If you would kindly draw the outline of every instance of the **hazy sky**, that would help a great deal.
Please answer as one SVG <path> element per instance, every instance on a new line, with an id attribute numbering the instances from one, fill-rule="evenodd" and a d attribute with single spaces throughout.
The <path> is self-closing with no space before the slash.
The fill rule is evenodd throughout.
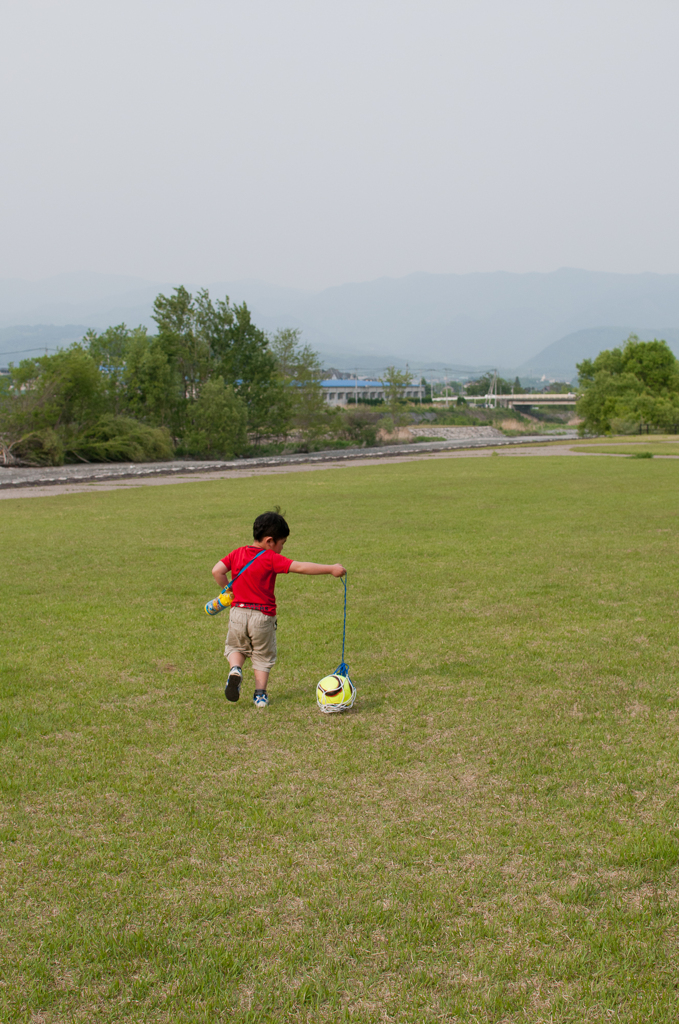
<path id="1" fill-rule="evenodd" d="M 238 0 L 4 0 L 0 25 L 0 142 L 0 277 L 40 277 L 65 271 L 88 270 L 194 282 L 256 278 L 310 288 L 412 272 L 547 271 L 563 266 L 619 271 L 679 272 L 679 0 Z"/>

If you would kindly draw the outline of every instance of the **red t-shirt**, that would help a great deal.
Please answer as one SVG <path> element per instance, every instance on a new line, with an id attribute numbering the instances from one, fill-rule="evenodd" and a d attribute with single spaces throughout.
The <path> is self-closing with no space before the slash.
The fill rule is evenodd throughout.
<path id="1" fill-rule="evenodd" d="M 234 607 L 254 608 L 270 616 L 276 616 L 276 604 L 274 591 L 276 575 L 282 573 L 288 573 L 293 560 L 266 549 L 264 554 L 259 554 L 262 550 L 259 546 L 249 545 L 234 550 L 222 560 L 227 570 L 231 571 L 233 580 L 237 576 L 232 588 Z M 238 577 L 239 571 L 258 554 L 260 556 Z"/>

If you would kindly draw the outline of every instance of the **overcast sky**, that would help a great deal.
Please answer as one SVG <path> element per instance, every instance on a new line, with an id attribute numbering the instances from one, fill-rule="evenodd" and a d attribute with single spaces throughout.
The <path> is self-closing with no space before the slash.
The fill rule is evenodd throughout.
<path id="1" fill-rule="evenodd" d="M 412 272 L 549 271 L 565 265 L 597 270 L 679 272 L 679 59 L 679 0 L 238 0 L 4 0 L 0 25 L 0 142 L 0 276 L 36 278 L 65 271 L 90 270 L 196 282 L 250 278 L 310 288 Z"/>

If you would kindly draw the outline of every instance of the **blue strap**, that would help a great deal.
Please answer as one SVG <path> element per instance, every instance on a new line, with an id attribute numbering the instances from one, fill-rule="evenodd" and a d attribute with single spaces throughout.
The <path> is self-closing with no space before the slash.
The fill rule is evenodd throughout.
<path id="1" fill-rule="evenodd" d="M 227 585 L 221 592 L 222 594 L 225 593 L 231 589 L 236 579 L 258 558 L 269 549 L 264 548 L 239 571 L 235 577 L 232 577 L 232 580 Z"/>
<path id="2" fill-rule="evenodd" d="M 345 572 L 345 576 L 341 578 L 344 586 L 344 611 L 343 630 L 342 653 L 342 659 L 341 663 L 336 670 L 334 674 L 346 676 L 349 676 L 349 666 L 344 662 L 345 652 L 346 626 L 347 606 L 347 577 Z"/>

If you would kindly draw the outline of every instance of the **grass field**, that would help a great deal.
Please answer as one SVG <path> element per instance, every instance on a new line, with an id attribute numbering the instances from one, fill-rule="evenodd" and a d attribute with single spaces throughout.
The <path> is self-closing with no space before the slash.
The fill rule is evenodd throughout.
<path id="1" fill-rule="evenodd" d="M 655 455 L 675 456 L 679 455 L 679 441 L 676 435 L 648 435 L 650 436 L 626 437 L 618 437 L 602 440 L 601 438 L 586 440 L 574 447 L 573 451 L 602 454 L 634 455 L 638 457 L 640 452 L 645 452 Z"/>
<path id="2" fill-rule="evenodd" d="M 640 453 L 648 453 L 660 456 L 679 456 L 679 443 L 659 442 L 633 442 L 624 444 L 607 443 L 595 445 L 573 447 L 574 451 L 589 453 L 621 455 L 632 455 L 639 457 Z"/>
<path id="3" fill-rule="evenodd" d="M 656 459 L 502 458 L 450 459 L 3 502 L 1 794 L 0 1022 L 18 1022 L 235 1022 L 677 1022 L 678 992 L 679 772 L 676 593 L 679 516 L 677 464 Z M 232 706 L 223 699 L 225 615 L 209 620 L 201 606 L 216 591 L 209 572 L 217 558 L 247 539 L 254 515 L 280 502 L 293 526 L 285 554 L 301 559 L 343 562 L 349 569 L 348 660 L 359 691 L 356 707 L 345 715 L 321 716 L 314 703 L 314 684 L 341 660 L 341 583 L 329 577 L 279 578 L 279 657 L 267 711 L 254 710 L 249 669 L 244 699 Z"/>

